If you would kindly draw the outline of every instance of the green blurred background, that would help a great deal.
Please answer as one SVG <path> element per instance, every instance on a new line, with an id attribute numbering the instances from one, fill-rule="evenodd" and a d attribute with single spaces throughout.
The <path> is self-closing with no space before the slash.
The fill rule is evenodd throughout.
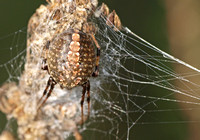
<path id="1" fill-rule="evenodd" d="M 123 0 L 114 1 L 108 0 L 103 0 L 111 9 L 115 9 L 121 19 L 123 25 L 126 26 L 140 36 L 166 52 L 170 52 L 168 47 L 169 45 L 167 37 L 167 26 L 165 5 L 165 1 L 161 0 Z M 0 0 L 0 15 L 1 19 L 0 26 L 0 64 L 8 61 L 12 56 L 8 55 L 10 54 L 9 46 L 10 48 L 12 40 L 13 35 L 12 37 L 6 36 L 22 29 L 24 32 L 27 25 L 28 21 L 31 16 L 40 5 L 46 1 L 42 0 Z M 131 131 L 131 136 L 136 140 L 188 140 L 188 129 L 186 123 L 180 124 L 158 124 L 140 125 L 136 125 Z M 160 118 L 170 118 L 170 116 L 172 120 L 182 120 L 183 117 L 180 111 L 176 111 L 171 114 L 166 114 L 169 116 L 160 113 Z M 0 132 L 2 132 L 6 125 L 6 117 L 0 112 Z M 5 70 L 1 68 L 0 81 L 1 86 L 5 80 L 9 78 Z M 165 106 L 171 106 L 169 102 Z M 99 1 L 100 4 L 103 1 Z M 173 106 L 177 105 L 172 105 Z"/>

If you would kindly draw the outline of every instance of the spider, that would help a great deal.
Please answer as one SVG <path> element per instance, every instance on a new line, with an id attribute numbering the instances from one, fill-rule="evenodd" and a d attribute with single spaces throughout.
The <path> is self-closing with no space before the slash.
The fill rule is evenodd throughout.
<path id="1" fill-rule="evenodd" d="M 43 57 L 42 69 L 47 71 L 50 76 L 47 82 L 47 84 L 42 96 L 39 101 L 39 104 L 45 95 L 46 97 L 39 106 L 38 110 L 44 105 L 48 98 L 51 94 L 56 84 L 59 84 L 61 88 L 71 89 L 78 86 L 83 86 L 82 92 L 81 105 L 81 121 L 83 124 L 83 107 L 85 95 L 87 92 L 88 114 L 88 118 L 90 113 L 90 84 L 89 77 L 98 77 L 99 73 L 100 45 L 98 43 L 95 37 L 96 27 L 94 23 L 87 21 L 95 14 L 103 17 L 107 17 L 106 23 L 110 26 L 115 30 L 121 29 L 121 23 L 118 16 L 114 10 L 110 14 L 108 7 L 104 4 L 100 7 L 96 8 L 95 4 L 95 0 L 72 0 L 73 4 L 66 2 L 69 5 L 74 5 L 68 13 L 70 15 L 72 15 L 74 22 L 68 23 L 69 19 L 63 20 L 62 16 L 67 12 L 57 8 L 52 16 L 51 20 L 57 20 L 57 24 L 60 24 L 62 28 L 58 30 L 59 32 L 52 40 L 48 41 L 46 46 L 44 48 L 46 55 L 45 59 Z M 53 8 L 55 4 L 60 5 L 64 2 L 60 0 L 48 0 L 48 2 Z M 66 24 L 71 26 L 70 27 L 64 28 Z M 95 45 L 97 49 L 95 56 Z M 90 6 L 92 8 L 87 8 Z"/>

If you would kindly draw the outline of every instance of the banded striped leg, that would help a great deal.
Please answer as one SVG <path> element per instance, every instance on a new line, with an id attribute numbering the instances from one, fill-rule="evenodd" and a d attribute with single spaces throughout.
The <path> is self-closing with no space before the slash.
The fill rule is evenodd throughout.
<path id="1" fill-rule="evenodd" d="M 49 97 L 51 95 L 52 89 L 53 91 L 55 84 L 56 86 L 56 82 L 52 79 L 54 78 L 50 77 L 47 83 L 47 85 L 43 93 L 43 95 L 38 102 L 38 104 L 39 104 L 41 100 L 42 100 L 45 95 L 46 95 L 46 97 L 42 103 L 40 104 L 37 110 L 38 110 L 44 105 L 46 101 Z M 49 87 L 49 85 L 50 86 L 50 90 Z M 48 90 L 49 89 L 49 92 Z"/>
<path id="2" fill-rule="evenodd" d="M 92 38 L 97 48 L 97 52 L 96 56 L 97 54 L 96 59 L 96 63 L 95 70 L 92 75 L 93 77 L 97 77 L 99 74 L 99 67 L 100 53 L 100 47 L 94 35 L 91 35 Z"/>

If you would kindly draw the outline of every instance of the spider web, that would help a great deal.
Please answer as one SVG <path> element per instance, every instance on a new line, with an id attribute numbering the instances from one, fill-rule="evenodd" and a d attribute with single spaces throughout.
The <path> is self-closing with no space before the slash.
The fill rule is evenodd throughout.
<path id="1" fill-rule="evenodd" d="M 106 139 L 133 139 L 136 135 L 137 129 L 141 129 L 141 127 L 154 129 L 158 124 L 163 127 L 176 128 L 178 124 L 199 123 L 198 119 L 190 121 L 183 117 L 179 118 L 178 114 L 179 112 L 188 110 L 190 111 L 199 110 L 199 102 L 200 98 L 198 93 L 199 89 L 197 82 L 189 80 L 193 77 L 198 77 L 200 70 L 164 52 L 163 51 L 147 42 L 135 34 L 126 27 L 124 27 L 124 31 L 117 32 L 105 24 L 105 18 L 103 17 L 97 19 L 93 19 L 99 26 L 99 30 L 96 38 L 101 46 L 100 75 L 96 78 L 91 78 L 91 90 L 92 110 L 90 118 L 79 130 L 83 136 L 84 139 Z M 3 77 L 0 80 L 6 82 L 19 81 L 24 67 L 26 51 L 26 28 L 22 28 L 22 29 L 7 36 L 0 37 L 0 42 L 10 42 L 12 43 L 0 49 L 1 56 L 7 51 L 9 51 L 9 57 L 0 59 L 0 71 Z M 180 67 L 183 69 L 187 69 L 187 73 L 176 73 L 173 66 Z M 67 99 L 79 103 L 80 99 L 80 95 Z M 178 107 L 178 103 L 186 104 L 187 106 Z M 184 100 L 176 97 L 178 96 L 184 97 Z M 139 133 L 143 135 L 144 131 Z"/>

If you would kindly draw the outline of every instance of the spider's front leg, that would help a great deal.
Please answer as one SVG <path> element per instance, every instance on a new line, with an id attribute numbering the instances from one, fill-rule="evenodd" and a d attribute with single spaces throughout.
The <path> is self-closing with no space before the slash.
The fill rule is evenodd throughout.
<path id="1" fill-rule="evenodd" d="M 39 105 L 37 110 L 39 110 L 43 105 L 49 97 L 50 96 L 52 91 L 53 91 L 54 87 L 56 84 L 56 83 L 52 77 L 50 76 L 47 83 L 45 90 L 44 89 L 43 94 L 41 98 L 39 99 L 38 104 L 40 103 L 44 96 L 46 96 L 46 97 L 43 102 Z M 47 70 L 48 72 L 47 58 L 46 60 L 47 56 L 47 53 L 49 48 L 50 42 L 51 41 L 47 41 L 47 43 L 43 49 L 44 52 L 45 50 L 45 55 L 43 59 L 42 60 L 42 64 L 41 69 L 43 70 Z"/>
<path id="2" fill-rule="evenodd" d="M 99 74 L 99 67 L 100 53 L 100 47 L 94 35 L 92 34 L 91 36 L 97 48 L 96 59 L 95 70 L 92 75 L 93 77 L 97 77 Z"/>
<path id="3" fill-rule="evenodd" d="M 40 105 L 39 105 L 37 110 L 39 110 L 45 103 L 51 94 L 52 90 L 53 92 L 54 87 L 56 84 L 56 83 L 51 76 L 50 76 L 45 89 L 41 98 L 39 99 L 38 104 L 40 103 L 44 96 L 46 96 L 46 97 Z M 50 87 L 50 89 L 48 88 Z M 49 89 L 49 92 L 48 90 Z"/>
<path id="4" fill-rule="evenodd" d="M 84 30 L 86 30 L 87 34 L 88 32 L 92 40 L 97 48 L 96 55 L 95 70 L 92 74 L 93 77 L 97 77 L 99 74 L 99 66 L 100 54 L 100 50 L 101 48 L 96 39 L 94 35 L 95 35 L 97 29 L 95 25 L 93 23 L 89 22 L 86 24 L 85 23 Z"/>

